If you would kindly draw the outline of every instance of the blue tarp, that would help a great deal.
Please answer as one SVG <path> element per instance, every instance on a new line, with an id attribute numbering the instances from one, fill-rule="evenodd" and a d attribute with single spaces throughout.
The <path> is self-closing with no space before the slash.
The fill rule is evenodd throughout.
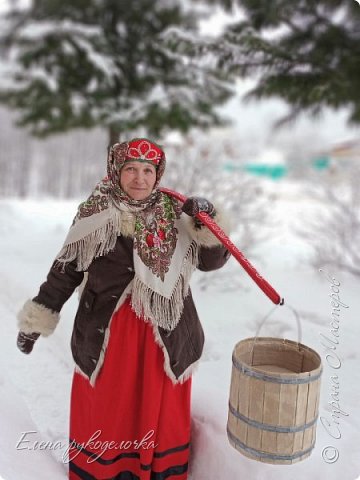
<path id="1" fill-rule="evenodd" d="M 228 163 L 224 165 L 224 169 L 229 172 L 232 172 L 239 169 L 244 170 L 252 174 L 259 176 L 265 176 L 275 180 L 284 177 L 288 173 L 288 169 L 286 165 L 278 165 L 256 164 L 249 164 L 238 166 Z"/>

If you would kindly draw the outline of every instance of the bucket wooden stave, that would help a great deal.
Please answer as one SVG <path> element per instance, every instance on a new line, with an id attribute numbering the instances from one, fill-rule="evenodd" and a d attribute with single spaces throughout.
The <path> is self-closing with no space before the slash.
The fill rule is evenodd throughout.
<path id="1" fill-rule="evenodd" d="M 320 357 L 315 351 L 301 343 L 269 337 L 256 337 L 243 340 L 236 344 L 233 353 L 233 362 L 229 404 L 229 412 L 227 430 L 230 444 L 247 457 L 266 463 L 281 464 L 292 464 L 308 457 L 315 445 L 317 419 L 319 403 L 321 374 L 322 370 Z"/>

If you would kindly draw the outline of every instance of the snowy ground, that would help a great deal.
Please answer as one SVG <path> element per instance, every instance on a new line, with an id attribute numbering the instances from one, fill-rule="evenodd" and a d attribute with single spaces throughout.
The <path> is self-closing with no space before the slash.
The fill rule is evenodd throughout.
<path id="1" fill-rule="evenodd" d="M 343 413 L 339 418 L 340 439 L 333 439 L 319 421 L 316 446 L 311 456 L 304 461 L 290 466 L 275 466 L 257 462 L 244 457 L 230 446 L 226 437 L 227 407 L 230 383 L 232 349 L 237 342 L 254 334 L 259 323 L 272 307 L 271 303 L 239 266 L 238 273 L 244 288 L 226 293 L 218 293 L 213 290 L 202 291 L 194 284 L 194 294 L 207 339 L 203 360 L 193 380 L 193 442 L 191 480 L 248 479 L 282 480 L 286 478 L 314 480 L 325 477 L 329 480 L 355 480 L 360 474 L 360 388 L 359 353 L 360 323 L 357 316 L 360 311 L 359 287 L 354 278 L 339 272 L 328 271 L 340 282 L 340 298 L 348 307 L 341 310 L 339 345 L 336 350 L 342 366 L 336 370 L 326 362 L 327 351 L 321 342 L 321 335 L 330 336 L 330 284 L 325 275 L 306 264 L 308 248 L 290 232 L 293 224 L 303 217 L 304 211 L 311 208 L 305 199 L 298 200 L 283 189 L 283 199 L 272 214 L 278 217 L 277 234 L 269 236 L 269 241 L 261 247 L 256 265 L 260 272 L 301 316 L 304 343 L 321 353 L 324 365 L 319 416 L 331 421 L 331 376 L 338 375 L 340 387 L 340 407 Z M 77 300 L 75 294 L 63 308 L 62 319 L 55 333 L 47 339 L 40 339 L 31 355 L 27 357 L 16 350 L 15 342 L 17 333 L 15 316 L 24 301 L 35 294 L 60 246 L 74 214 L 77 202 L 32 201 L 4 200 L 0 201 L 0 245 L 1 253 L 0 278 L 2 287 L 0 294 L 0 312 L 3 324 L 0 360 L 4 367 L 0 373 L 0 480 L 66 480 L 67 467 L 62 460 L 67 438 L 70 387 L 73 365 L 69 347 L 69 341 Z M 284 307 L 279 307 L 266 324 L 261 334 L 297 339 L 297 332 L 291 312 Z M 333 453 L 338 450 L 338 460 L 330 464 L 323 459 L 323 452 Z M 52 448 L 38 445 L 34 441 L 52 442 Z"/>

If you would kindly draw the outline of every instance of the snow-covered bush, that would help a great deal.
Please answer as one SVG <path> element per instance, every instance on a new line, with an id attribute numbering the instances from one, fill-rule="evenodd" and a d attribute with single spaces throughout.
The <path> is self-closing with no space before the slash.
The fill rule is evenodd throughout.
<path id="1" fill-rule="evenodd" d="M 359 249 L 360 241 L 360 191 L 359 187 L 360 179 L 360 168 L 354 165 L 341 175 L 334 178 L 334 172 L 330 172 L 308 186 L 308 192 L 314 203 L 314 210 L 310 218 L 304 218 L 303 227 L 297 229 L 299 234 L 312 246 L 314 252 L 310 262 L 317 268 L 326 266 L 345 271 L 360 278 L 360 253 Z"/>
<path id="2" fill-rule="evenodd" d="M 220 141 L 212 138 L 211 134 L 195 134 L 187 136 L 182 142 L 175 145 L 166 146 L 168 165 L 163 184 L 188 196 L 193 195 L 204 196 L 223 209 L 230 218 L 232 230 L 231 239 L 245 256 L 255 258 L 255 248 L 267 238 L 268 233 L 271 222 L 270 210 L 275 200 L 274 194 L 268 192 L 263 182 L 245 172 L 242 168 L 241 148 L 236 139 Z M 214 272 L 199 276 L 199 283 L 203 290 L 211 286 L 225 291 L 242 288 L 240 275 L 236 275 L 239 271 L 239 263 L 232 258 L 225 268 Z M 230 172 L 226 168 L 226 161 L 231 157 L 237 168 Z"/>

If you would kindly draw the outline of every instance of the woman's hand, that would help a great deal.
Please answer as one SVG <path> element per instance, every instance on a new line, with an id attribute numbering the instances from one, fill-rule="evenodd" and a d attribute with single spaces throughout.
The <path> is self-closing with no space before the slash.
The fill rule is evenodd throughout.
<path id="1" fill-rule="evenodd" d="M 212 203 L 208 200 L 206 198 L 193 196 L 195 197 L 189 197 L 184 203 L 182 207 L 183 212 L 190 216 L 194 216 L 200 212 L 207 212 L 212 218 L 215 214 L 215 209 Z"/>
<path id="2" fill-rule="evenodd" d="M 17 346 L 22 353 L 28 354 L 32 351 L 36 340 L 37 340 L 40 335 L 40 334 L 35 332 L 33 333 L 27 334 L 21 331 L 20 331 L 17 338 Z"/>

